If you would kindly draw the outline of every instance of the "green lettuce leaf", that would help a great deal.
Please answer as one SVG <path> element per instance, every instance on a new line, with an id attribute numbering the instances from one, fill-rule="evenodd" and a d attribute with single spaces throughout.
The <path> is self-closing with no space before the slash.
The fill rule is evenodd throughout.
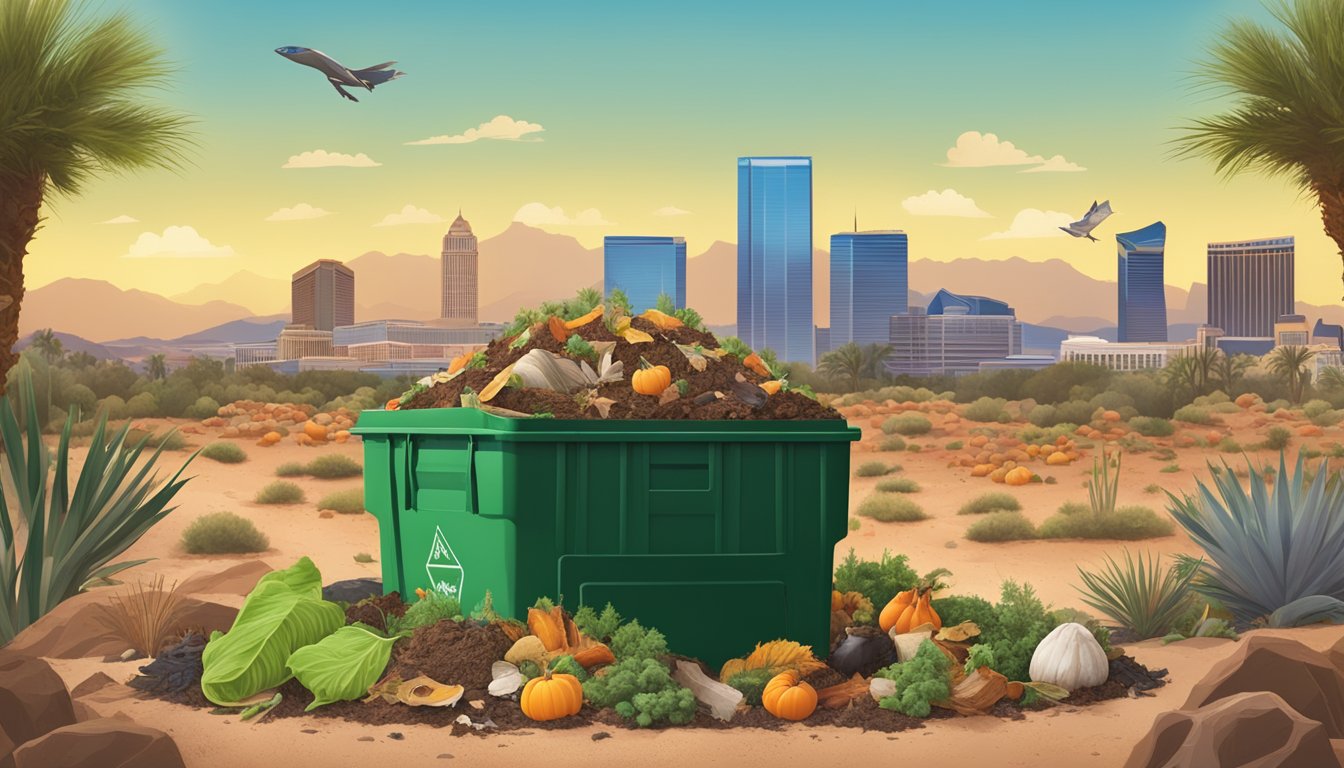
<path id="1" fill-rule="evenodd" d="M 287 665 L 290 671 L 316 698 L 304 711 L 335 702 L 362 698 L 382 675 L 388 663 L 396 638 L 381 637 L 364 628 L 352 625 L 342 627 L 315 644 L 299 648 L 289 657 Z"/>
<path id="2" fill-rule="evenodd" d="M 266 574 L 247 597 L 230 631 L 221 636 L 212 636 L 203 653 L 202 693 L 213 703 L 224 706 L 246 699 L 262 691 L 281 685 L 292 676 L 285 662 L 295 650 L 318 642 L 344 624 L 344 613 L 339 605 L 321 600 L 321 575 L 309 559 L 304 557 L 293 568 Z"/>

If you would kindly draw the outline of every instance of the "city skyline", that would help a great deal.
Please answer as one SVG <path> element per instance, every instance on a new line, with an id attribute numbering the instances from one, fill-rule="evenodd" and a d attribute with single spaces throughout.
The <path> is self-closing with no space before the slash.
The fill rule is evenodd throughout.
<path id="1" fill-rule="evenodd" d="M 120 1 L 173 49 L 181 70 L 165 98 L 199 117 L 200 146 L 187 173 L 147 173 L 92 183 L 83 199 L 54 201 L 29 263 L 31 289 L 73 273 L 171 296 L 243 269 L 278 278 L 317 258 L 349 259 L 368 251 L 427 253 L 427 233 L 448 222 L 459 204 L 471 203 L 478 237 L 492 237 L 517 219 L 596 247 L 604 234 L 633 231 L 686 236 L 692 258 L 716 241 L 734 241 L 733 191 L 724 169 L 731 158 L 749 153 L 798 153 L 816 158 L 814 247 L 858 217 L 862 226 L 899 227 L 918 236 L 925 259 L 1065 258 L 1093 278 L 1109 279 L 1106 251 L 1052 230 L 1059 216 L 1075 217 L 1090 199 L 1110 197 L 1118 213 L 1102 229 L 1122 230 L 1160 217 L 1172 225 L 1167 279 L 1177 286 L 1203 281 L 1205 243 L 1287 232 L 1298 236 L 1300 298 L 1315 303 L 1336 302 L 1334 250 L 1321 233 L 1317 212 L 1285 184 L 1253 178 L 1221 182 L 1207 163 L 1170 158 L 1171 128 L 1218 105 L 1191 97 L 1183 76 L 1212 33 L 1210 20 L 1233 14 L 1266 15 L 1256 0 L 1198 0 L 1172 9 L 1150 1 L 1133 4 L 1124 18 L 1091 8 L 1030 15 L 979 1 L 966 10 L 859 5 L 822 12 L 785 2 L 760 20 L 760 41 L 731 35 L 750 10 L 691 3 L 673 24 L 700 42 L 697 61 L 673 66 L 634 47 L 621 33 L 647 22 L 640 8 L 595 14 L 581 23 L 541 4 L 509 20 L 507 41 L 499 15 L 483 8 L 425 9 L 426 23 L 409 31 L 393 20 L 372 19 L 357 30 L 301 1 L 280 7 L 253 2 L 215 8 L 156 0 Z M 331 98 L 273 55 L 275 45 L 310 43 L 359 66 L 394 55 L 408 75 L 356 105 Z M 874 35 L 892 22 L 917 31 L 908 47 L 874 56 L 872 46 L 855 45 L 825 59 L 772 50 L 766 40 L 805 17 L 814 43 Z M 1099 93 L 1128 105 L 1125 130 L 1110 127 L 1092 111 L 1061 107 L 1057 64 L 1088 59 Z M 720 75 L 748 59 L 772 66 L 758 99 L 743 101 Z M 678 114 L 668 97 L 693 94 L 723 118 L 711 126 Z M 442 24 L 469 31 L 453 53 L 436 50 Z M 1115 44 L 1141 31 L 1150 47 L 1137 63 Z M 614 106 L 601 96 L 635 82 L 653 83 Z M 995 50 L 1005 30 L 1022 45 L 1007 62 Z M 805 87 L 811 108 L 800 114 L 788 93 Z M 212 189 L 212 206 L 199 206 L 193 183 Z M 844 129 L 823 117 L 844 106 Z M 223 57 L 235 67 L 223 78 L 215 62 Z M 286 104 L 285 120 L 275 120 L 270 104 Z M 567 67 L 547 67 L 563 48 Z M 498 62 L 492 67 L 464 68 L 471 60 Z M 612 53 L 623 54 L 623 68 L 609 67 Z M 1089 35 L 1061 34 L 1087 24 Z M 593 39 L 611 47 L 585 50 Z"/>

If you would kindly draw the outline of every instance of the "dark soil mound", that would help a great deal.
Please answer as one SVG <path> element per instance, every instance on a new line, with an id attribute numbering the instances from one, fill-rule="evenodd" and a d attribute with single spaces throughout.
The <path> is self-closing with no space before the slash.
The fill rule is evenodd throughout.
<path id="1" fill-rule="evenodd" d="M 491 667 L 495 661 L 502 659 L 512 644 L 501 629 L 494 625 L 480 625 L 470 621 L 441 621 L 432 625 L 417 629 L 410 641 L 399 645 L 392 668 L 404 681 L 422 674 L 442 683 L 463 686 L 466 690 L 463 700 L 479 699 L 487 696 L 487 689 L 492 680 Z"/>
<path id="2" fill-rule="evenodd" d="M 393 616 L 400 617 L 405 615 L 407 608 L 398 592 L 394 591 L 385 595 L 368 598 L 348 607 L 346 611 L 346 621 L 348 625 L 358 622 L 374 627 L 382 631 L 386 630 L 386 616 Z"/>

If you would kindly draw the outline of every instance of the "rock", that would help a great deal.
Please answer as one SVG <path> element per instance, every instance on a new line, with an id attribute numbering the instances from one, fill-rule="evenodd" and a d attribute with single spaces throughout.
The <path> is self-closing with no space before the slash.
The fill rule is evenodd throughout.
<path id="1" fill-rule="evenodd" d="M 1124 768 L 1198 768 L 1217 765 L 1235 765 L 1241 768 L 1325 768 L 1338 764 L 1330 741 L 1322 724 L 1299 713 L 1275 693 L 1261 691 L 1234 694 L 1195 711 L 1177 711 L 1160 714 L 1150 730 L 1131 753 Z"/>
<path id="2" fill-rule="evenodd" d="M 250 560 L 230 567 L 222 571 L 198 573 L 183 581 L 178 588 L 179 594 L 190 595 L 202 595 L 209 594 L 246 596 L 253 589 L 260 578 L 274 569 L 269 564 L 258 560 Z"/>
<path id="3" fill-rule="evenodd" d="M 7 758 L 0 761 L 0 768 L 185 768 L 185 763 L 174 741 L 165 732 L 143 726 L 121 718 L 100 718 L 65 726 L 20 746 Z"/>
<path id="4" fill-rule="evenodd" d="M 323 587 L 322 599 L 334 602 L 344 602 L 353 604 L 368 597 L 380 596 L 384 593 L 381 579 L 369 578 L 358 578 L 349 580 L 339 581 Z"/>
<path id="5" fill-rule="evenodd" d="M 1327 652 L 1327 656 L 1341 674 L 1344 674 L 1344 638 L 1342 638 Z"/>
<path id="6" fill-rule="evenodd" d="M 115 685 L 116 681 L 106 674 L 102 672 L 96 672 L 69 692 L 72 699 L 76 699 L 93 693 L 110 685 Z"/>
<path id="7" fill-rule="evenodd" d="M 1326 655 L 1298 642 L 1284 638 L 1253 636 L 1243 641 L 1233 655 L 1215 665 L 1192 691 L 1183 709 L 1194 710 L 1226 697 L 1245 692 L 1272 692 L 1277 694 L 1291 707 L 1302 715 L 1323 725 L 1329 739 L 1344 738 L 1344 676 Z"/>
<path id="8" fill-rule="evenodd" d="M 114 592 L 110 589 L 98 589 L 74 597 L 62 603 L 36 623 L 27 628 L 12 641 L 8 649 L 39 657 L 63 659 L 118 656 L 127 650 L 126 642 L 111 636 L 102 617 L 103 607 Z M 181 628 L 198 627 L 208 632 L 215 630 L 228 631 L 237 613 L 238 607 L 185 596 L 181 602 L 182 613 L 177 621 Z"/>
<path id="9" fill-rule="evenodd" d="M 0 755 L 27 742 L 55 730 L 76 723 L 71 699 L 62 680 L 45 660 L 28 655 L 6 650 L 0 652 Z"/>

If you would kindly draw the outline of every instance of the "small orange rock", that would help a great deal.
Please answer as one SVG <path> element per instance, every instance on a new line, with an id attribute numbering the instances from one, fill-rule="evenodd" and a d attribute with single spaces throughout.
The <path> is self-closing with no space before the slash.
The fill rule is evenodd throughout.
<path id="1" fill-rule="evenodd" d="M 1305 437 L 1321 437 L 1324 433 L 1322 428 L 1316 425 L 1306 425 L 1298 429 L 1298 435 Z"/>

